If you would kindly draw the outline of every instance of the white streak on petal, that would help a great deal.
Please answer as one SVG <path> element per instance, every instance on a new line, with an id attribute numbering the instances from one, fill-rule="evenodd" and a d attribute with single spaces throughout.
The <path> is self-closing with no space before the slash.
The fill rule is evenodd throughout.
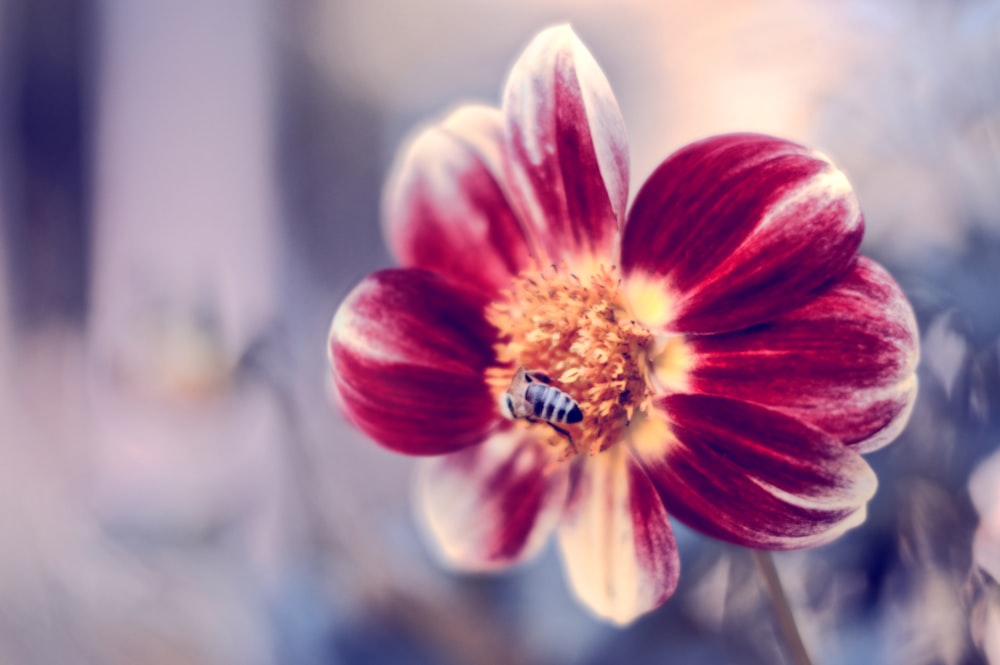
<path id="1" fill-rule="evenodd" d="M 404 362 L 410 360 L 397 353 L 388 353 L 391 349 L 383 347 L 374 347 L 368 338 L 359 334 L 364 328 L 358 324 L 360 320 L 354 304 L 378 290 L 379 284 L 373 280 L 365 280 L 357 285 L 344 300 L 334 315 L 329 332 L 328 339 L 336 339 L 339 344 L 354 350 L 362 350 L 375 361 L 382 362 Z M 333 345 L 327 344 L 328 360 Z"/>
<path id="2" fill-rule="evenodd" d="M 595 457 L 582 460 L 584 466 L 572 490 L 566 513 L 558 531 L 564 566 L 574 591 L 581 602 L 599 617 L 623 626 L 663 603 L 675 590 L 679 569 L 678 555 L 666 513 L 648 478 L 636 466 L 623 446 L 619 445 Z"/>
<path id="3" fill-rule="evenodd" d="M 567 477 L 565 465 L 553 464 L 553 458 L 546 446 L 528 437 L 522 429 L 493 435 L 481 445 L 455 454 L 423 461 L 416 482 L 418 517 L 444 563 L 456 569 L 475 572 L 495 570 L 530 559 L 540 551 L 559 518 L 565 502 Z"/>
<path id="4" fill-rule="evenodd" d="M 844 234 L 849 233 L 863 224 L 860 207 L 849 181 L 844 173 L 831 164 L 829 169 L 799 183 L 794 189 L 787 193 L 774 205 L 770 207 L 753 232 L 747 238 L 742 246 L 751 246 L 769 234 L 778 233 L 773 227 L 776 221 L 781 224 L 788 224 L 788 213 L 798 207 L 804 210 L 822 208 L 832 205 L 845 205 L 846 211 L 840 217 Z"/>
<path id="5" fill-rule="evenodd" d="M 623 226 L 628 194 L 629 172 L 629 153 L 627 135 L 622 115 L 613 92 L 607 79 L 596 60 L 571 29 L 567 28 L 572 38 L 572 47 L 584 104 L 589 118 L 593 124 L 594 147 L 599 166 L 619 228 Z"/>
<path id="6" fill-rule="evenodd" d="M 551 261 L 580 255 L 608 259 L 624 219 L 628 191 L 628 149 L 624 121 L 608 82 L 594 58 L 568 25 L 559 25 L 540 32 L 525 49 L 512 68 L 502 95 L 507 140 L 506 169 L 513 202 L 527 226 Z"/>

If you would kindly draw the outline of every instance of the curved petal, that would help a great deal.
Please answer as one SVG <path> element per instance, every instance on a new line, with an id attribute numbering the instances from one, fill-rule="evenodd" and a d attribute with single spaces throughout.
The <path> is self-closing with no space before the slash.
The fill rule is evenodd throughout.
<path id="1" fill-rule="evenodd" d="M 558 519 L 566 499 L 567 474 L 565 465 L 557 463 L 549 448 L 521 430 L 512 430 L 494 435 L 481 445 L 439 458 L 424 461 L 417 483 L 418 503 L 424 523 L 447 563 L 459 569 L 478 571 L 495 569 L 528 559 L 540 550 Z"/>
<path id="2" fill-rule="evenodd" d="M 690 391 L 757 403 L 780 411 L 819 428 L 864 453 L 889 443 L 905 425 L 916 394 L 915 370 L 919 355 L 917 326 L 910 305 L 890 275 L 876 263 L 861 257 L 846 278 L 810 303 L 767 324 L 722 335 L 692 336 L 687 342 L 691 352 Z"/>
<path id="3" fill-rule="evenodd" d="M 492 293 L 505 286 L 529 262 L 531 255 L 523 230 L 507 199 L 502 172 L 503 133 L 501 112 L 497 109 L 480 106 L 466 106 L 455 111 L 441 124 L 425 129 L 401 152 L 387 185 L 384 204 L 384 231 L 390 248 L 403 266 L 433 270 L 455 282 Z"/>
<path id="4" fill-rule="evenodd" d="M 492 347 L 497 331 L 483 319 L 481 297 L 452 285 L 432 273 L 412 268 L 380 271 L 363 280 L 342 303 L 333 320 L 329 337 L 329 351 L 335 389 L 348 418 L 360 429 L 386 448 L 413 455 L 434 455 L 450 452 L 482 441 L 498 425 L 499 413 L 484 377 L 484 370 L 494 362 Z"/>
<path id="5" fill-rule="evenodd" d="M 628 194 L 628 150 L 624 121 L 609 84 L 597 62 L 568 25 L 547 29 L 535 37 L 514 65 L 507 82 L 502 100 L 507 136 L 506 164 L 514 203 L 551 262 L 582 253 L 609 260 L 618 230 L 623 220 Z"/>
<path id="6" fill-rule="evenodd" d="M 771 319 L 808 301 L 819 287 L 844 274 L 852 264 L 863 234 L 863 221 L 856 198 L 844 175 L 821 155 L 796 144 L 766 136 L 741 134 L 715 137 L 688 146 L 668 158 L 643 185 L 631 209 L 622 240 L 622 264 L 635 314 L 650 326 L 678 332 L 715 333 L 745 328 Z"/>
<path id="7" fill-rule="evenodd" d="M 876 477 L 860 455 L 821 431 L 760 406 L 712 396 L 674 394 L 657 401 L 666 412 L 669 423 L 658 440 L 632 441 L 635 454 L 658 490 L 669 513 L 707 535 L 739 545 L 762 549 L 795 549 L 826 543 L 864 520 L 866 503 L 876 490 Z"/>
<path id="8" fill-rule="evenodd" d="M 659 606 L 673 594 L 679 577 L 680 561 L 666 511 L 650 480 L 623 446 L 615 446 L 602 454 L 579 460 L 571 477 L 570 493 L 565 513 L 558 530 L 562 558 L 573 589 L 580 601 L 600 617 L 622 625 Z"/>

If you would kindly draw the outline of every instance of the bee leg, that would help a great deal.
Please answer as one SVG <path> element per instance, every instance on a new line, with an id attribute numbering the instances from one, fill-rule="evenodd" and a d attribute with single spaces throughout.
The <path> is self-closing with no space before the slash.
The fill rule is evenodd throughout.
<path id="1" fill-rule="evenodd" d="M 551 379 L 545 374 L 541 372 L 535 371 L 529 371 L 525 373 L 529 380 L 536 380 L 546 384 L 551 384 Z"/>
<path id="2" fill-rule="evenodd" d="M 538 423 L 542 423 L 547 425 L 566 438 L 570 445 L 574 453 L 579 452 L 570 433 L 566 430 L 557 426 L 551 422 L 529 416 L 524 419 L 534 424 Z"/>
<path id="3" fill-rule="evenodd" d="M 555 424 L 546 421 L 548 425 L 554 429 L 557 432 L 564 436 L 567 440 L 574 453 L 578 452 L 577 448 L 570 433 L 566 430 L 555 425 Z"/>

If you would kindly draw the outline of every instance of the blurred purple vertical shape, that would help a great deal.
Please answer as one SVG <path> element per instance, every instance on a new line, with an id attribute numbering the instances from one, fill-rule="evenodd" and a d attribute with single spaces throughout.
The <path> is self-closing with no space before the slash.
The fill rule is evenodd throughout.
<path id="1" fill-rule="evenodd" d="M 86 338 L 89 401 L 93 417 L 93 444 L 88 477 L 89 499 L 102 528 L 129 541 L 196 545 L 198 549 L 174 560 L 160 552 L 142 557 L 151 577 L 140 593 L 169 598 L 176 610 L 154 612 L 154 619 L 183 633 L 181 653 L 202 653 L 206 662 L 270 663 L 275 651 L 262 597 L 278 587 L 296 543 L 284 415 L 276 392 L 267 381 L 246 381 L 239 373 L 241 360 L 279 317 L 278 279 L 281 251 L 273 167 L 273 64 L 270 2 L 193 2 L 112 0 L 104 4 L 96 129 L 92 306 Z M 206 631 L 195 626 L 199 617 L 211 617 L 217 628 Z"/>
<path id="2" fill-rule="evenodd" d="M 273 65 L 269 30 L 270 7 L 265 0 L 249 2 L 188 3 L 111 1 L 105 4 L 96 147 L 96 237 L 92 343 L 101 350 L 120 345 L 133 331 L 134 317 L 154 304 L 193 308 L 210 306 L 217 313 L 219 341 L 229 363 L 276 313 L 278 240 L 273 162 Z"/>

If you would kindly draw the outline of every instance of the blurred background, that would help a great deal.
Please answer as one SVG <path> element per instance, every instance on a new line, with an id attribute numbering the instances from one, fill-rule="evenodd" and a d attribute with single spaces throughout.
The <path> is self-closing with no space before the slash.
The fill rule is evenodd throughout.
<path id="1" fill-rule="evenodd" d="M 908 429 L 894 445 L 869 457 L 881 480 L 866 523 L 829 547 L 775 557 L 815 663 L 1000 664 L 1000 286 L 1000 1 L 679 0 L 653 1 L 321 0 L 1 0 L 0 5 L 0 663 L 13 665 L 324 664 L 787 663 L 749 554 L 676 526 L 684 571 L 676 597 L 624 631 L 596 622 L 572 600 L 554 551 L 519 569 L 493 577 L 458 576 L 438 567 L 415 529 L 410 500 L 413 460 L 382 451 L 345 425 L 326 400 L 325 334 L 338 302 L 363 275 L 391 264 L 378 229 L 381 186 L 392 157 L 409 132 L 466 100 L 496 104 L 508 67 L 539 28 L 569 20 L 602 65 L 619 99 L 631 140 L 633 190 L 666 155 L 693 139 L 733 130 L 773 133 L 821 148 L 843 168 L 856 186 L 868 222 L 864 252 L 887 265 L 912 299 L 922 334 L 921 393 Z"/>

